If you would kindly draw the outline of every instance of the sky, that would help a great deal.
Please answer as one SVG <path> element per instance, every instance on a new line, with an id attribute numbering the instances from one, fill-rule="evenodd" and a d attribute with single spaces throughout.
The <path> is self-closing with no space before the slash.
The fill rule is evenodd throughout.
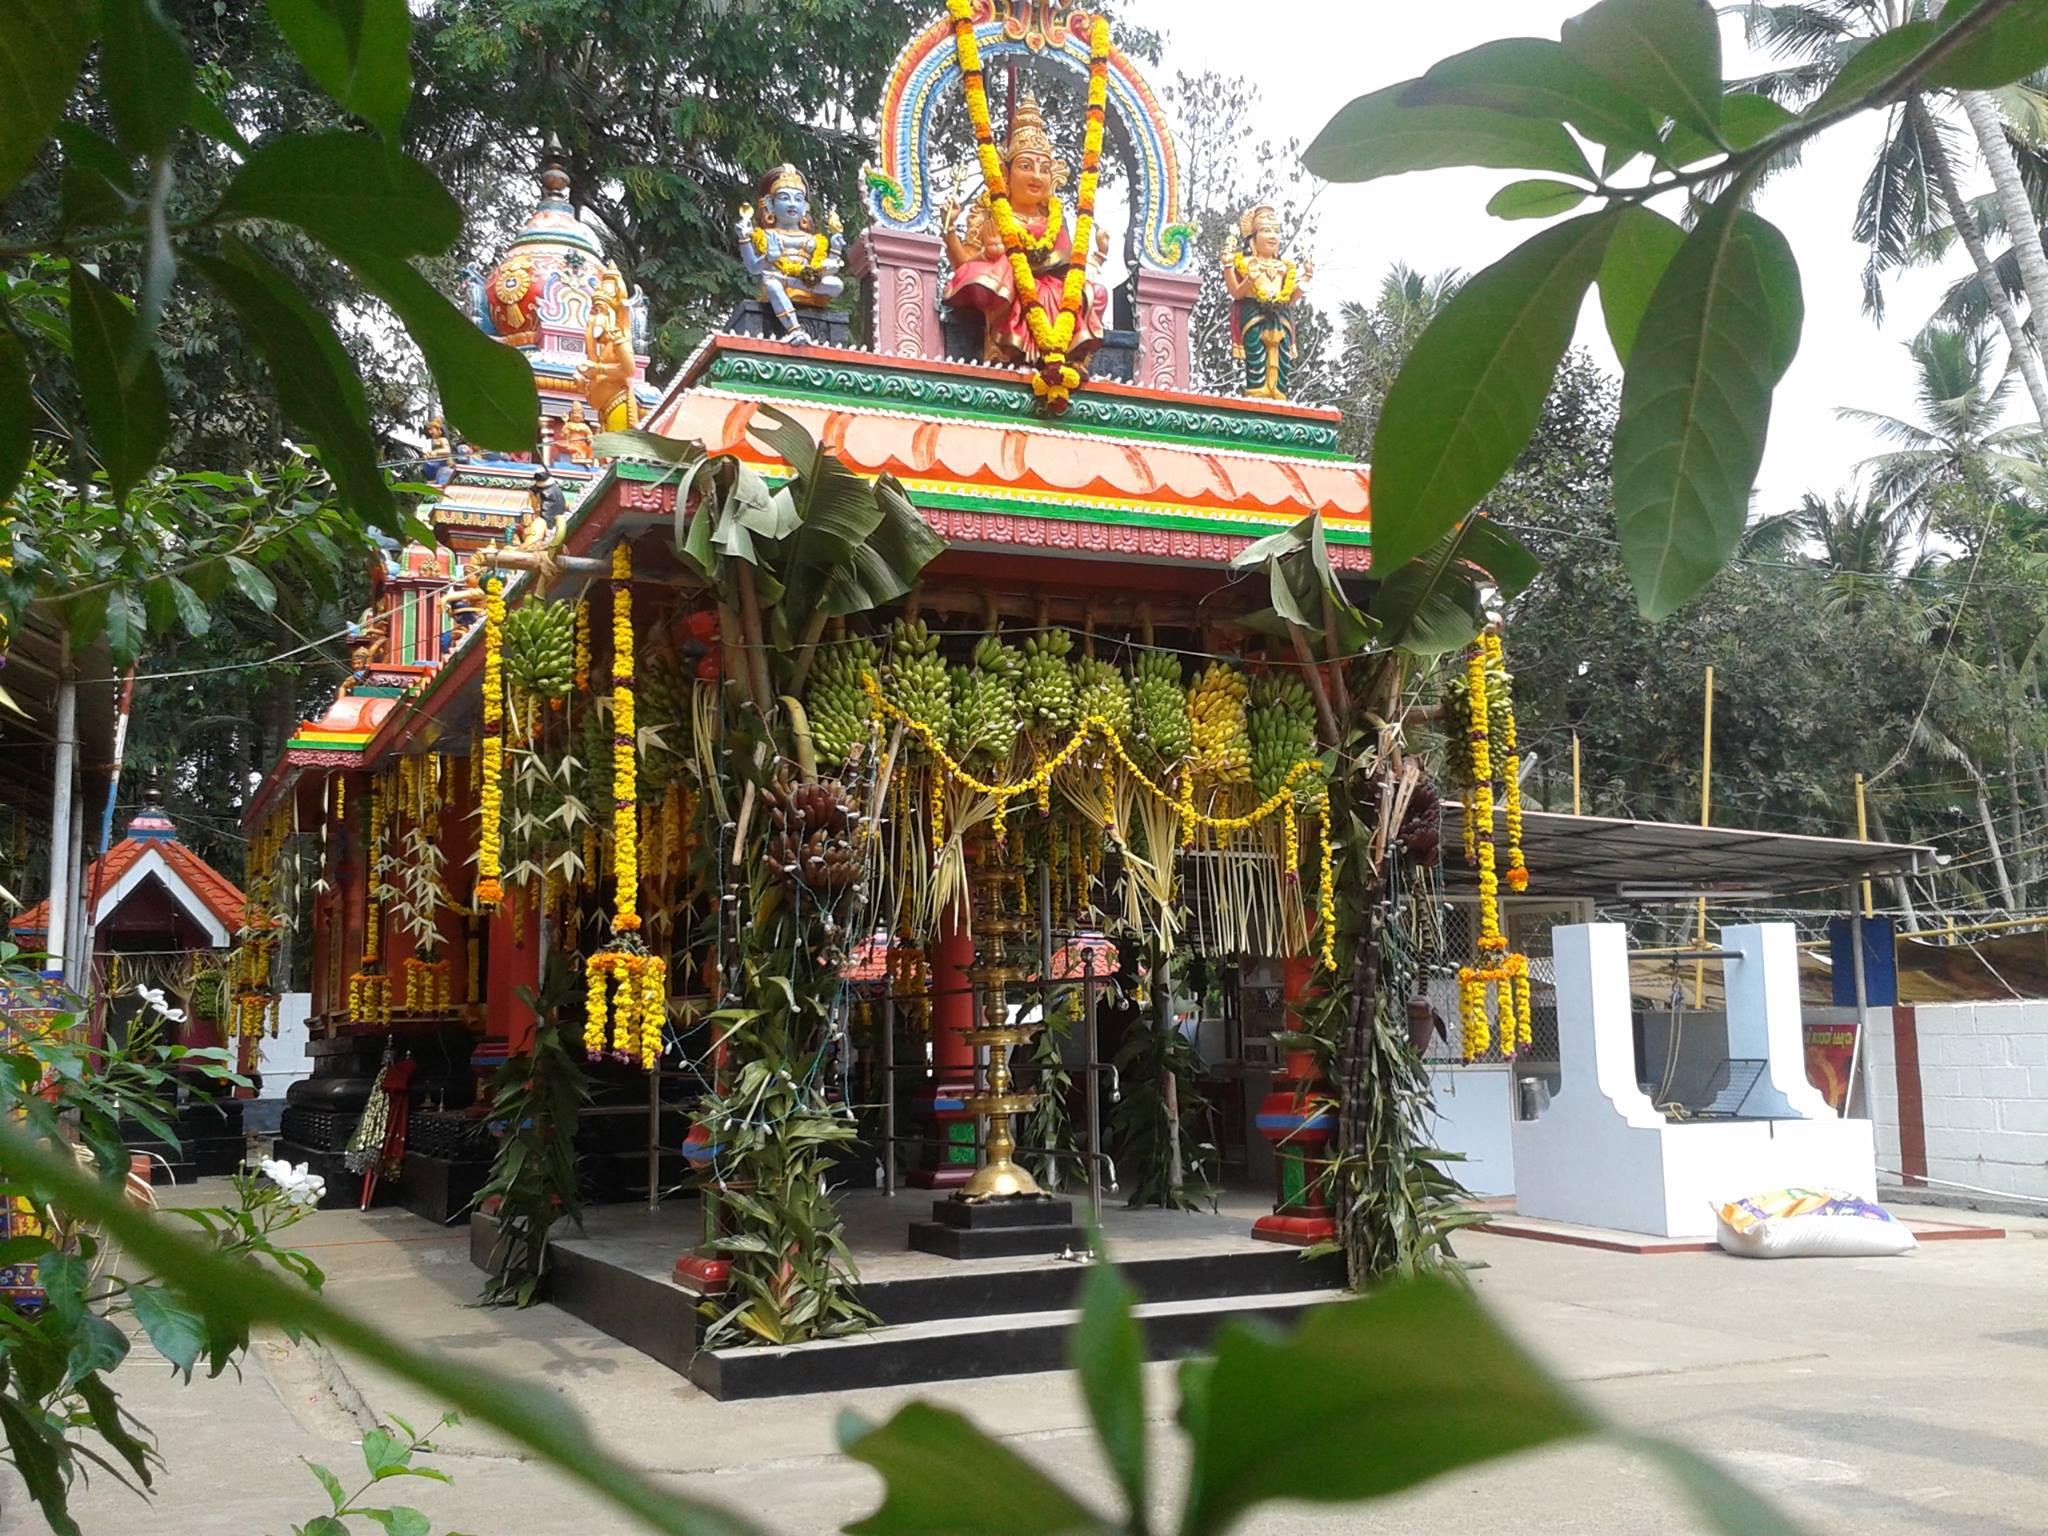
<path id="1" fill-rule="evenodd" d="M 1808 489 L 1827 492 L 1848 482 L 1856 464 L 1880 447 L 1864 428 L 1836 420 L 1835 406 L 1852 405 L 1913 418 L 1912 369 L 1903 344 L 1924 322 L 1967 257 L 1958 251 L 1952 269 L 1899 273 L 1889 284 L 1885 325 L 1880 331 L 1861 310 L 1861 250 L 1848 236 L 1856 200 L 1879 134 L 1874 114 L 1821 136 L 1799 165 L 1766 185 L 1756 207 L 1787 235 L 1802 269 L 1806 314 L 1800 353 L 1778 391 L 1754 508 L 1759 514 L 1785 510 Z M 1349 99 L 1421 74 L 1436 60 L 1499 36 L 1557 36 L 1561 23 L 1591 0 L 1441 0 L 1420 6 L 1377 0 L 1291 0 L 1260 13 L 1237 0 L 1138 0 L 1129 13 L 1166 33 L 1166 52 L 1157 83 L 1207 68 L 1242 74 L 1261 90 L 1270 138 L 1310 140 Z M 1385 270 L 1398 260 L 1427 273 L 1451 266 L 1472 272 L 1494 261 L 1542 225 L 1493 219 L 1483 209 L 1493 190 L 1530 172 L 1447 170 L 1325 188 L 1317 204 L 1314 295 L 1323 305 L 1372 297 Z M 1770 67 L 1743 44 L 1738 20 L 1724 19 L 1724 74 L 1734 76 Z M 1590 298 L 1577 337 L 1611 369 L 1618 367 Z M 1257 22 L 1261 13 L 1281 23 L 1268 29 Z M 1966 191 L 1983 184 L 1966 172 Z"/>

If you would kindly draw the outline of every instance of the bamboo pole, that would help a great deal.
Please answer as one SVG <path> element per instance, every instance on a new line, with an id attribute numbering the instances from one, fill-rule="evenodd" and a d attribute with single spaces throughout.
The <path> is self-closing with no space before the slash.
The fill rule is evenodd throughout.
<path id="1" fill-rule="evenodd" d="M 1855 796 L 1857 812 L 1858 841 L 1867 843 L 1869 839 L 1868 827 L 1865 776 L 1859 771 L 1855 777 Z M 1874 917 L 1874 911 L 1872 883 L 1866 874 L 1861 883 L 1862 915 L 1866 918 Z"/>
<path id="2" fill-rule="evenodd" d="M 1582 815 L 1581 776 L 1581 750 L 1579 736 L 1575 731 L 1572 736 L 1572 812 L 1574 816 Z"/>
<path id="3" fill-rule="evenodd" d="M 1710 664 L 1705 668 L 1703 755 L 1700 826 L 1710 826 L 1713 702 L 1714 668 Z M 1693 1006 L 1696 1011 L 1703 1006 L 1705 961 L 1695 961 L 1693 984 Z M 1707 928 L 1706 897 L 1698 898 L 1696 939 L 1700 948 L 1706 948 Z"/>

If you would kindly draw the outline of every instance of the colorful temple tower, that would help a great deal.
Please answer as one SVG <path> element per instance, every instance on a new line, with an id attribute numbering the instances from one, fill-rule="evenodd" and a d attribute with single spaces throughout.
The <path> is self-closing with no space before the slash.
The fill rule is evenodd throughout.
<path id="1" fill-rule="evenodd" d="M 531 357 L 543 400 L 533 456 L 488 460 L 437 439 L 436 549 L 397 551 L 384 563 L 356 677 L 322 718 L 304 725 L 250 805 L 249 825 L 286 824 L 320 845 L 313 925 L 316 1077 L 294 1089 L 288 1155 L 318 1164 L 337 1156 L 385 1052 L 414 1050 L 428 1104 L 399 1191 L 442 1217 L 458 1211 L 488 1150 L 474 1105 L 477 1074 L 530 1040 L 536 991 L 573 1027 L 608 912 L 631 914 L 633 974 L 659 973 L 631 1051 L 597 1014 L 588 1054 L 621 1135 L 588 1141 L 602 1189 L 645 1197 L 672 1183 L 687 1121 L 663 1081 L 723 1069 L 722 1042 L 704 1019 L 733 978 L 719 970 L 737 903 L 689 894 L 692 879 L 719 878 L 763 812 L 755 788 L 713 783 L 735 724 L 712 725 L 737 647 L 708 604 L 704 569 L 678 545 L 705 489 L 687 468 L 701 456 L 765 489 L 765 534 L 802 491 L 792 443 L 806 438 L 852 475 L 898 488 L 939 548 L 911 589 L 870 614 L 771 614 L 763 633 L 902 648 L 915 633 L 923 667 L 969 669 L 978 639 L 1061 634 L 1043 653 L 1090 664 L 1122 695 L 1132 667 L 1175 692 L 1219 655 L 1264 680 L 1305 670 L 1257 630 L 1266 587 L 1231 568 L 1254 543 L 1317 518 L 1330 568 L 1355 579 L 1370 562 L 1368 474 L 1339 450 L 1337 413 L 1280 398 L 1278 361 L 1255 371 L 1266 398 L 1196 393 L 1189 322 L 1204 283 L 1221 279 L 1182 217 L 1174 140 L 1160 104 L 1134 63 L 1098 37 L 1093 18 L 1036 0 L 980 0 L 913 37 L 887 77 L 878 158 L 860 187 L 818 188 L 779 166 L 738 232 L 776 289 L 701 343 L 658 394 L 643 384 L 645 313 L 569 205 L 559 162 L 543 167 L 541 205 L 473 292 L 479 324 Z M 1035 1095 L 1008 1078 L 1009 1056 L 1039 1029 L 1001 999 L 1052 979 L 990 939 L 1060 909 L 1060 946 L 1098 944 L 1110 921 L 1101 854 L 1064 841 L 1044 889 L 992 867 L 1041 833 L 1005 838 L 1000 814 L 986 837 L 934 824 L 922 834 L 974 866 L 973 896 L 863 920 L 917 970 L 921 1038 L 905 1037 L 919 1069 L 902 1087 L 901 1158 L 870 1125 L 845 1177 L 873 1184 L 878 1156 L 941 1193 L 973 1185 L 1036 1199 L 1036 1184 L 986 1172 L 1031 1148 L 978 1127 L 1022 1123 Z M 1178 941 L 1281 960 L 1314 951 L 1312 799 L 1279 830 L 1280 794 L 1238 819 L 1264 842 L 1191 852 L 1185 897 L 1169 872 L 1158 905 L 1185 904 L 1151 948 Z M 1091 106 L 1063 122 L 1023 89 L 981 133 L 982 184 L 964 208 L 934 160 L 941 114 L 982 101 L 994 69 L 1078 75 Z M 529 604 L 535 633 L 574 610 L 573 679 L 558 691 L 511 666 L 504 639 Z M 1122 277 L 1113 283 L 1092 215 L 1106 155 L 1128 203 Z M 675 462 L 600 459 L 596 433 L 623 424 L 694 446 Z M 1282 331 L 1294 283 L 1241 277 L 1253 346 Z M 1254 868 L 1265 916 L 1231 912 L 1208 868 Z M 842 243 L 826 206 L 859 198 L 867 221 Z M 936 755 L 915 770 L 936 804 L 956 786 Z M 560 519 L 522 536 L 521 517 L 559 489 Z M 977 1252 L 978 1215 L 931 1241 Z M 606 680 L 639 715 L 630 735 L 604 703 Z M 873 791 L 884 823 L 912 812 L 886 783 Z M 826 1071 L 863 1049 L 843 1020 Z M 842 247 L 852 289 L 851 346 L 836 278 Z M 715 1137 L 692 1133 L 691 1161 L 715 1164 Z M 1249 772 L 1214 805 L 1252 806 Z M 715 1288 L 716 1263 L 682 1277 Z"/>

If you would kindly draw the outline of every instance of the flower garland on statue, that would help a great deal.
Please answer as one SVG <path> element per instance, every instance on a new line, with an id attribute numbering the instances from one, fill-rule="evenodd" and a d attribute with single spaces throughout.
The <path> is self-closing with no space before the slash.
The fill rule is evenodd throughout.
<path id="1" fill-rule="evenodd" d="M 668 965 L 665 957 L 649 953 L 640 939 L 638 834 L 637 731 L 635 710 L 632 564 L 629 545 L 622 541 L 613 548 L 611 563 L 613 599 L 612 665 L 614 913 L 611 922 L 612 942 L 585 962 L 586 1002 L 585 1051 L 595 1059 L 611 1047 L 651 1071 L 659 1062 L 667 1013 Z"/>
<path id="2" fill-rule="evenodd" d="M 1499 665 L 1498 633 L 1491 628 L 1466 659 L 1471 781 L 1464 818 L 1468 832 L 1468 846 L 1474 848 L 1479 898 L 1478 965 L 1461 967 L 1458 973 L 1462 1055 L 1468 1063 L 1487 1051 L 1493 1037 L 1487 995 L 1495 987 L 1501 1005 L 1500 1050 L 1508 1058 L 1531 1042 L 1530 989 L 1526 956 L 1510 952 L 1501 924 L 1493 819 L 1494 813 L 1491 714 L 1488 681 L 1489 662 Z M 1519 794 L 1513 757 L 1508 758 L 1508 794 L 1517 811 L 1511 816 L 1511 837 L 1515 845 L 1510 868 L 1519 868 Z"/>
<path id="3" fill-rule="evenodd" d="M 482 700 L 483 741 L 479 839 L 475 904 L 481 909 L 495 908 L 503 900 L 501 877 L 504 745 L 503 738 L 503 629 L 505 620 L 504 581 L 495 575 L 486 582 Z"/>
<path id="4" fill-rule="evenodd" d="M 1288 260 L 1283 263 L 1283 277 L 1269 292 L 1267 281 L 1252 275 L 1248 258 L 1241 251 L 1232 256 L 1232 267 L 1240 281 L 1252 283 L 1257 298 L 1264 303 L 1285 305 L 1292 302 L 1298 291 L 1298 269 L 1295 262 Z"/>
<path id="5" fill-rule="evenodd" d="M 1048 209 L 1048 232 L 1042 242 L 1029 235 L 1010 204 L 1004 168 L 995 144 L 978 45 L 974 35 L 972 0 L 947 0 L 954 23 L 955 47 L 987 197 L 1011 263 L 1019 295 L 1030 295 L 1025 317 L 1039 355 L 1033 382 L 1034 393 L 1053 414 L 1065 409 L 1081 373 L 1068 360 L 1087 286 L 1087 256 L 1091 248 L 1105 117 L 1110 31 L 1106 17 L 1093 18 L 1086 123 L 1073 242 L 1076 257 L 1067 268 L 1057 320 L 1048 316 L 1040 299 L 1030 255 L 1049 251 L 1063 213 L 1056 199 Z"/>
<path id="6" fill-rule="evenodd" d="M 822 273 L 829 249 L 828 237 L 822 233 L 814 235 L 810 257 L 794 256 L 777 257 L 772 264 L 778 272 L 787 277 L 805 276 L 813 278 Z M 765 256 L 768 242 L 767 231 L 757 226 L 750 231 L 750 241 L 756 254 Z"/>
<path id="7" fill-rule="evenodd" d="M 1049 807 L 1051 779 L 1093 736 L 1102 738 L 1124 771 L 1159 803 L 1171 805 L 1184 817 L 1184 847 L 1197 827 L 1226 835 L 1252 828 L 1277 814 L 1284 815 L 1290 873 L 1295 873 L 1295 780 L 1321 773 L 1322 765 L 1318 759 L 1303 759 L 1292 765 L 1272 795 L 1248 812 L 1232 816 L 1214 816 L 1197 810 L 1184 792 L 1174 793 L 1159 785 L 1134 762 L 1117 727 L 1098 715 L 1088 715 L 1065 745 L 1036 763 L 1028 776 L 1012 783 L 988 783 L 960 764 L 928 726 L 886 698 L 871 675 L 862 679 L 876 721 L 895 720 L 918 739 L 939 765 L 942 776 L 996 802 L 995 827 L 999 833 L 1010 802 L 1030 794 L 1042 812 Z M 1326 787 L 1318 793 L 1320 885 L 1318 907 L 1321 964 L 1325 970 L 1336 970 L 1336 919 L 1329 793 Z M 1105 775 L 1104 796 L 1109 832 L 1115 836 L 1115 820 L 1109 775 Z M 935 810 L 943 801 L 935 780 L 933 799 Z"/>

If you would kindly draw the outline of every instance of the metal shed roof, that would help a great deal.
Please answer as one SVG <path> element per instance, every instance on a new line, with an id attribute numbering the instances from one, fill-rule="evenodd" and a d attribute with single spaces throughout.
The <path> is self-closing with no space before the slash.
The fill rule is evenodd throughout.
<path id="1" fill-rule="evenodd" d="M 1755 900 L 1844 887 L 1865 877 L 1919 873 L 1931 866 L 1935 851 L 1927 847 L 1763 831 L 1528 811 L 1523 816 L 1525 859 L 1532 873 L 1528 896 L 1554 895 L 1653 901 L 1668 899 Z M 1469 884 L 1473 878 L 1457 852 L 1462 843 L 1464 807 L 1446 802 L 1442 842 L 1451 884 Z M 1496 810 L 1496 845 L 1505 848 L 1505 818 Z"/>

